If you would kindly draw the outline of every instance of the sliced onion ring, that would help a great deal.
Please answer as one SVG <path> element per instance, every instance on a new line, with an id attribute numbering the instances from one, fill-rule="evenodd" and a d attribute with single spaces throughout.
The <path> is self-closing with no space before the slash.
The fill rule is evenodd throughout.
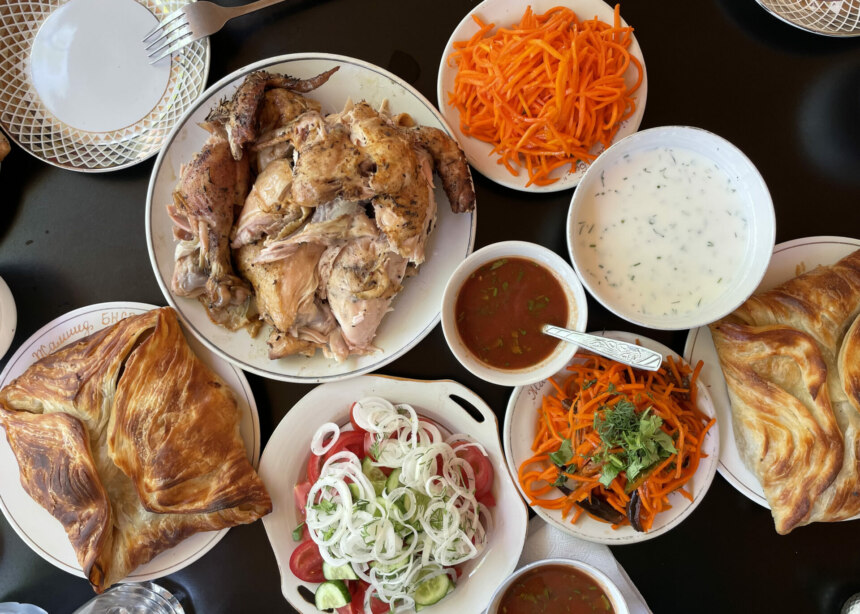
<path id="1" fill-rule="evenodd" d="M 328 422 L 320 426 L 315 433 L 311 442 L 311 449 L 312 453 L 318 456 L 322 456 L 330 450 L 338 440 L 340 433 L 340 427 L 332 422 Z M 327 435 L 331 435 L 331 440 L 324 444 Z"/>

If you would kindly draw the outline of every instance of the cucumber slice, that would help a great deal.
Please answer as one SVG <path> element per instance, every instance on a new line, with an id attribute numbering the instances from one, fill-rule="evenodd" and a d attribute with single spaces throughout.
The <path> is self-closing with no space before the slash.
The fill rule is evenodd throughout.
<path id="1" fill-rule="evenodd" d="M 365 457 L 362 463 L 362 471 L 372 483 L 376 495 L 381 495 L 386 486 L 388 478 L 380 468 L 374 465 L 370 457 Z"/>
<path id="2" fill-rule="evenodd" d="M 342 566 L 335 567 L 324 561 L 323 562 L 323 575 L 326 580 L 356 580 L 358 577 L 351 565 L 347 564 Z"/>
<path id="3" fill-rule="evenodd" d="M 314 595 L 316 608 L 321 610 L 332 609 L 342 607 L 350 602 L 351 597 L 347 587 L 343 580 L 333 580 L 324 582 L 318 587 Z"/>
<path id="4" fill-rule="evenodd" d="M 353 501 L 360 500 L 360 491 L 357 485 L 353 483 L 349 483 L 348 485 Z"/>
<path id="5" fill-rule="evenodd" d="M 399 468 L 395 468 L 388 477 L 386 484 L 386 488 L 389 493 L 395 489 L 401 486 L 400 481 L 400 476 L 403 470 Z"/>
<path id="6" fill-rule="evenodd" d="M 443 573 L 427 580 L 423 581 L 417 585 L 414 596 L 415 603 L 423 606 L 435 604 L 444 597 L 453 589 L 453 583 L 447 574 Z"/>

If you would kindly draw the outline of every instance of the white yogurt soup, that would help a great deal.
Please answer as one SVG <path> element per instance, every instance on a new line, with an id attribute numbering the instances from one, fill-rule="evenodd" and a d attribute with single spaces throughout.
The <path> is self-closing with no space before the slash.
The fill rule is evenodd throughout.
<path id="1" fill-rule="evenodd" d="M 590 189 L 582 200 L 572 231 L 571 245 L 576 254 L 578 271 L 606 300 L 626 312 L 649 316 L 671 316 L 688 314 L 714 301 L 738 279 L 750 245 L 747 197 L 733 176 L 708 157 L 691 150 L 673 146 L 633 151 L 623 155 L 603 169 L 598 179 L 579 189 Z"/>

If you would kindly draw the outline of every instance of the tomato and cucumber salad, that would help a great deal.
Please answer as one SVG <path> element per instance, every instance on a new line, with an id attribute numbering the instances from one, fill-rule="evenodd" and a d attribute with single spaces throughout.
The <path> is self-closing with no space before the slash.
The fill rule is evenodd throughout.
<path id="1" fill-rule="evenodd" d="M 494 469 L 483 447 L 466 434 L 448 434 L 433 421 L 420 415 L 408 404 L 394 404 L 376 396 L 355 401 L 350 408 L 350 423 L 342 428 L 332 423 L 322 424 L 312 439 L 305 479 L 294 486 L 295 500 L 304 520 L 292 534 L 298 544 L 290 559 L 290 570 L 300 581 L 318 583 L 314 603 L 319 610 L 333 610 L 340 614 L 373 614 L 413 612 L 436 603 L 453 590 L 464 563 L 479 556 L 486 545 L 492 521 Z"/>

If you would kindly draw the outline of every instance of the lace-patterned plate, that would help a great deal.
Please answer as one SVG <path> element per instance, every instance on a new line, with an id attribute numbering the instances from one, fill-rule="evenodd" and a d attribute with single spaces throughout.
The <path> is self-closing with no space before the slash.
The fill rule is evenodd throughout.
<path id="1" fill-rule="evenodd" d="M 839 37 L 860 36 L 860 0 L 756 0 L 763 8 L 781 20 L 806 31 L 827 36 Z"/>
<path id="2" fill-rule="evenodd" d="M 209 67 L 210 49 L 208 39 L 197 41 L 176 54 L 168 64 L 166 59 L 151 69 L 146 63 L 144 47 L 136 36 L 118 39 L 122 48 L 111 54 L 112 64 L 107 62 L 87 74 L 88 58 L 102 58 L 104 45 L 126 33 L 149 30 L 159 19 L 192 0 L 32 0 L 25 3 L 0 3 L 0 126 L 13 141 L 36 157 L 57 167 L 86 172 L 102 172 L 120 169 L 140 162 L 157 153 L 173 126 L 204 90 Z M 111 74 L 122 77 L 113 91 L 104 77 Z M 146 91 L 132 92 L 129 85 L 140 85 Z M 76 29 L 89 35 L 70 38 Z M 127 18 L 117 22 L 116 15 L 128 15 L 132 23 Z M 89 108 L 84 104 L 88 99 L 95 103 Z M 89 36 L 94 31 L 103 32 L 97 36 Z M 58 80 L 66 79 L 66 89 Z M 127 73 L 119 69 L 130 67 Z"/>

